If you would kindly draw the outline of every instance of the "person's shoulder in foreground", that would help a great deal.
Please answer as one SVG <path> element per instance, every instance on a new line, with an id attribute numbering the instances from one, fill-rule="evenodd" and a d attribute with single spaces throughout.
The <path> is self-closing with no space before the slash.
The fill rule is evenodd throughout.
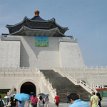
<path id="1" fill-rule="evenodd" d="M 67 97 L 69 97 L 70 103 L 71 103 L 69 107 L 89 107 L 89 102 L 82 101 L 79 97 L 80 96 L 76 93 L 72 93 Z"/>

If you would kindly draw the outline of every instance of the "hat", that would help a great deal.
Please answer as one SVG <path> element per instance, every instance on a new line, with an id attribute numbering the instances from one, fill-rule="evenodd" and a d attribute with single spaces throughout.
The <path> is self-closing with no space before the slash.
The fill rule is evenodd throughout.
<path id="1" fill-rule="evenodd" d="M 75 100 L 79 99 L 79 95 L 76 93 L 71 93 L 68 97 L 69 101 L 70 99 Z"/>

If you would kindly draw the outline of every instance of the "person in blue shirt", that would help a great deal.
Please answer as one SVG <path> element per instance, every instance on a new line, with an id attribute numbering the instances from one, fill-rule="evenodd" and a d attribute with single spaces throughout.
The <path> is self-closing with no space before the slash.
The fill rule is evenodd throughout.
<path id="1" fill-rule="evenodd" d="M 72 93 L 68 96 L 71 104 L 70 103 L 69 107 L 90 107 L 89 104 L 89 102 L 82 101 L 79 97 L 80 96 L 76 93 Z"/>

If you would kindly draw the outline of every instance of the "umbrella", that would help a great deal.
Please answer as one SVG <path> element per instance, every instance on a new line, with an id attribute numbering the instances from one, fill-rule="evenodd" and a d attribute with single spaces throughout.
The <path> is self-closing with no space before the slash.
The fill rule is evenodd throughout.
<path id="1" fill-rule="evenodd" d="M 45 98 L 47 95 L 43 93 L 39 93 L 38 95 L 43 97 L 41 98 Z"/>
<path id="2" fill-rule="evenodd" d="M 10 97 L 8 96 L 4 96 L 5 99 L 6 97 L 6 99 Z"/>
<path id="3" fill-rule="evenodd" d="M 19 100 L 20 101 L 24 101 L 29 100 L 30 96 L 28 94 L 22 93 L 18 93 L 15 95 L 15 99 Z"/>
<path id="4" fill-rule="evenodd" d="M 49 96 L 49 94 L 46 94 L 46 96 Z"/>

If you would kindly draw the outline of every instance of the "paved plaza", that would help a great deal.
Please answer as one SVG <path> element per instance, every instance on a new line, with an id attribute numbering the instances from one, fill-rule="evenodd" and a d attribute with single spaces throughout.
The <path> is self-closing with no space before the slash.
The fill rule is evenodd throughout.
<path id="1" fill-rule="evenodd" d="M 102 107 L 107 107 L 107 98 L 103 98 L 102 103 Z M 59 107 L 69 107 L 69 103 L 60 103 Z M 50 102 L 49 107 L 56 107 L 55 104 L 51 103 Z"/>

